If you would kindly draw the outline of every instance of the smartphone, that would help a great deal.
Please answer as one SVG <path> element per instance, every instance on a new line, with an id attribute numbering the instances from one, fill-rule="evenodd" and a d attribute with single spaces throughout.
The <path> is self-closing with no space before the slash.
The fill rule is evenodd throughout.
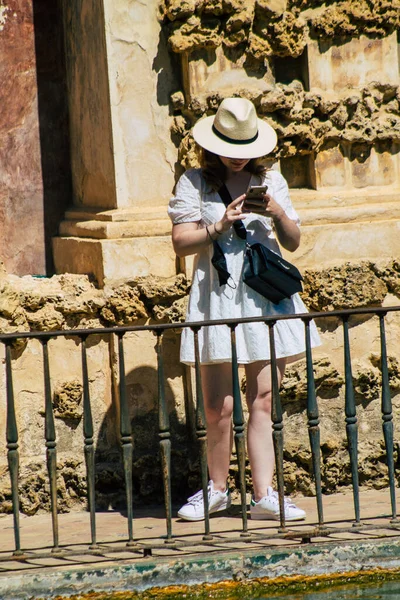
<path id="1" fill-rule="evenodd" d="M 267 185 L 263 185 L 261 186 L 249 186 L 249 187 L 246 193 L 246 196 L 245 203 L 247 199 L 262 199 L 264 194 L 267 192 L 268 187 Z"/>
<path id="2" fill-rule="evenodd" d="M 258 207 L 263 200 L 263 195 L 267 192 L 268 186 L 266 185 L 257 186 L 251 185 L 247 190 L 245 199 L 242 206 L 242 210 L 245 212 L 252 212 L 252 208 L 254 209 L 258 204 Z"/>

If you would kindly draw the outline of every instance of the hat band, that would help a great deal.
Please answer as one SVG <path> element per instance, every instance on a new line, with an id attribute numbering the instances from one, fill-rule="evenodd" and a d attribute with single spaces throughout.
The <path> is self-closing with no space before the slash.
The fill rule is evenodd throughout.
<path id="1" fill-rule="evenodd" d="M 213 123 L 212 128 L 212 130 L 214 134 L 222 140 L 230 143 L 240 145 L 249 144 L 257 140 L 259 134 L 257 130 L 255 135 L 251 138 L 240 140 L 234 139 L 227 136 L 218 131 L 214 125 Z"/>

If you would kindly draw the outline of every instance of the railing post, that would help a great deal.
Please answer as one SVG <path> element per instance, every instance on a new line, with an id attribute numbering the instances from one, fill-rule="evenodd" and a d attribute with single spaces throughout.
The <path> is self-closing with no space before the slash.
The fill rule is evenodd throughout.
<path id="1" fill-rule="evenodd" d="M 170 542 L 172 537 L 172 517 L 171 494 L 171 445 L 170 424 L 165 395 L 164 374 L 164 368 L 162 350 L 162 331 L 157 331 L 157 342 L 156 346 L 158 375 L 158 400 L 159 422 L 159 441 L 162 470 L 164 493 L 164 500 L 166 513 L 167 531 L 167 542 Z"/>
<path id="2" fill-rule="evenodd" d="M 311 345 L 310 326 L 311 318 L 304 318 L 305 328 L 306 361 L 307 375 L 307 411 L 309 438 L 312 456 L 313 471 L 316 491 L 316 496 L 319 526 L 323 527 L 323 512 L 322 497 L 321 474 L 320 439 L 319 414 L 315 390 L 315 385 L 313 365 Z"/>
<path id="3" fill-rule="evenodd" d="M 133 464 L 133 449 L 132 430 L 127 401 L 126 394 L 125 363 L 124 356 L 123 339 L 124 333 L 117 332 L 118 340 L 119 376 L 120 421 L 120 437 L 122 448 L 123 462 L 125 479 L 127 507 L 128 535 L 127 546 L 134 546 L 133 535 L 133 486 L 132 482 Z"/>
<path id="4" fill-rule="evenodd" d="M 54 419 L 53 410 L 48 352 L 48 340 L 41 338 L 43 352 L 44 374 L 45 410 L 45 439 L 48 474 L 49 474 L 51 507 L 53 534 L 53 552 L 59 552 L 58 518 L 57 501 L 57 458 L 55 424 Z"/>
<path id="5" fill-rule="evenodd" d="M 274 333 L 274 329 L 275 321 L 271 321 L 267 323 L 269 330 L 269 338 L 271 362 L 272 404 L 272 433 L 275 458 L 277 484 L 278 490 L 280 510 L 280 532 L 286 531 L 285 521 L 284 500 L 283 454 L 283 421 L 282 408 L 280 399 L 276 357 Z"/>
<path id="6" fill-rule="evenodd" d="M 346 429 L 352 477 L 353 493 L 355 516 L 356 521 L 355 526 L 360 526 L 359 484 L 358 469 L 358 425 L 356 411 L 352 373 L 349 333 L 348 316 L 346 315 L 342 317 L 343 322 L 344 340 L 345 391 L 345 413 Z"/>
<path id="7" fill-rule="evenodd" d="M 199 445 L 200 453 L 200 464 L 202 485 L 205 517 L 205 533 L 202 539 L 211 540 L 209 516 L 208 483 L 207 448 L 207 433 L 203 394 L 202 389 L 200 360 L 199 339 L 198 335 L 200 326 L 192 327 L 194 334 L 195 364 L 196 394 L 196 433 Z"/>
<path id="8" fill-rule="evenodd" d="M 19 478 L 19 455 L 18 432 L 16 418 L 14 397 L 12 371 L 11 342 L 5 343 L 6 363 L 6 383 L 7 405 L 6 437 L 7 441 L 7 456 L 9 468 L 11 489 L 14 529 L 15 550 L 13 554 L 16 556 L 22 555 L 20 540 L 19 505 L 18 480 Z"/>
<path id="9" fill-rule="evenodd" d="M 382 425 L 385 443 L 387 462 L 388 468 L 390 493 L 392 512 L 392 522 L 398 522 L 396 511 L 395 476 L 394 465 L 393 442 L 393 420 L 392 405 L 390 391 L 387 358 L 386 336 L 385 329 L 385 313 L 379 315 L 380 325 L 381 359 L 382 387 L 381 403 L 382 419 Z"/>
<path id="10" fill-rule="evenodd" d="M 95 470 L 94 447 L 94 436 L 92 412 L 91 407 L 89 384 L 87 361 L 87 350 L 86 345 L 87 335 L 81 335 L 81 353 L 82 371 L 83 393 L 83 422 L 84 444 L 84 451 L 86 467 L 88 501 L 88 505 L 90 513 L 91 539 L 91 544 L 90 548 L 94 549 L 98 547 L 96 540 L 96 523 L 95 500 Z"/>
<path id="11" fill-rule="evenodd" d="M 230 325 L 231 331 L 232 372 L 233 408 L 234 437 L 238 463 L 242 514 L 242 524 L 243 528 L 242 535 L 244 536 L 248 535 L 247 510 L 246 489 L 245 472 L 246 456 L 244 419 L 241 399 L 238 369 L 235 330 L 236 325 Z"/>

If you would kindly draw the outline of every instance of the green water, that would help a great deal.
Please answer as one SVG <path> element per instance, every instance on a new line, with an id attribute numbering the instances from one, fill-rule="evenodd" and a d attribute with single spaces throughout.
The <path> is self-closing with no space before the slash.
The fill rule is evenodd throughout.
<path id="1" fill-rule="evenodd" d="M 256 600 L 268 600 L 274 598 L 281 600 L 352 600 L 365 599 L 369 600 L 390 599 L 388 600 L 400 599 L 400 581 L 394 581 L 380 584 L 353 585 L 342 587 L 334 587 L 331 592 L 327 590 L 319 592 L 303 592 L 277 596 L 262 596 Z"/>

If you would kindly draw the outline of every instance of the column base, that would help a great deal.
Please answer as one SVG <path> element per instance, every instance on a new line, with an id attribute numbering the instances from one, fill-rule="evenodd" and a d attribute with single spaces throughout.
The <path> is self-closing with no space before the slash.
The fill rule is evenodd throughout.
<path id="1" fill-rule="evenodd" d="M 172 248 L 171 236 L 149 237 L 97 240 L 79 237 L 59 237 L 53 238 L 53 251 L 56 274 L 66 273 L 89 274 L 95 278 L 99 286 L 103 287 L 107 280 L 133 279 L 142 276 L 154 275 L 165 277 L 170 277 L 176 275 L 176 258 Z"/>
<path id="2" fill-rule="evenodd" d="M 101 288 L 105 281 L 127 279 L 150 275 L 168 277 L 176 275 L 176 258 L 171 241 L 171 223 L 167 216 L 165 207 L 149 207 L 143 215 L 143 210 L 133 208 L 106 210 L 93 209 L 85 207 L 74 207 L 66 213 L 66 218 L 60 225 L 60 236 L 53 238 L 53 249 L 54 261 L 57 274 L 68 272 L 93 275 Z"/>

